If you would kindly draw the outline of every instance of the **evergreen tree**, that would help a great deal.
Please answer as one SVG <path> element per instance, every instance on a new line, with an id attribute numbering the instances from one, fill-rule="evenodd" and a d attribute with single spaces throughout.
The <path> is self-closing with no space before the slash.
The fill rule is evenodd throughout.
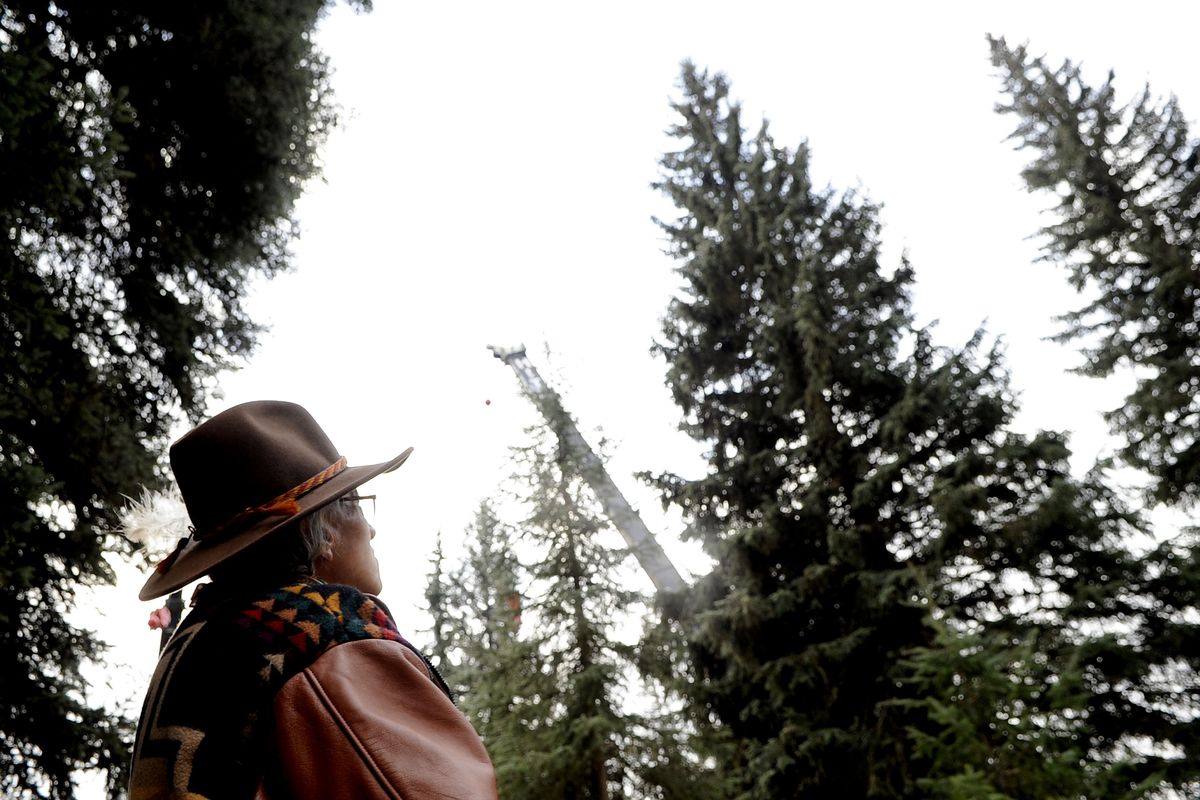
<path id="1" fill-rule="evenodd" d="M 1066 316 L 1062 340 L 1085 339 L 1083 374 L 1109 378 L 1121 364 L 1137 367 L 1137 385 L 1122 407 L 1106 414 L 1115 435 L 1125 441 L 1119 455 L 1150 474 L 1149 500 L 1189 507 L 1197 499 L 1200 453 L 1195 431 L 1199 411 L 1194 390 L 1200 383 L 1200 353 L 1198 252 L 1193 241 L 1197 215 L 1197 150 L 1176 99 L 1155 102 L 1148 86 L 1132 104 L 1118 104 L 1112 72 L 1098 89 L 1089 85 L 1071 61 L 1054 70 L 1022 47 L 1011 48 L 1003 39 L 990 39 L 993 63 L 999 68 L 1007 97 L 997 108 L 1019 118 L 1014 140 L 1037 155 L 1022 174 L 1030 191 L 1053 191 L 1057 196 L 1056 221 L 1044 229 L 1046 259 L 1064 264 L 1076 289 L 1090 289 L 1095 299 Z M 1077 717 L 1088 720 L 1083 752 L 1110 763 L 1123 753 L 1131 763 L 1103 773 L 1114 785 L 1093 789 L 1089 796 L 1127 796 L 1117 791 L 1200 793 L 1196 746 L 1200 723 L 1200 659 L 1196 655 L 1200 550 L 1194 528 L 1177 535 L 1155 532 L 1160 543 L 1144 553 L 1135 567 L 1099 570 L 1105 585 L 1087 600 L 1089 609 L 1108 603 L 1120 622 L 1079 656 L 1082 675 L 1063 684 L 1077 696 Z"/>
<path id="2" fill-rule="evenodd" d="M 462 562 L 447 572 L 440 543 L 434 559 L 434 568 L 427 582 L 426 598 L 434 621 L 433 653 L 445 678 L 454 691 L 462 695 L 462 706 L 481 732 L 487 731 L 493 720 L 487 711 L 493 707 L 478 681 L 496 677 L 506 681 L 514 679 L 515 674 L 499 667 L 516 642 L 522 619 L 522 601 L 519 588 L 519 566 L 512 548 L 513 533 L 496 515 L 489 501 L 484 501 L 477 510 L 475 520 L 466 532 L 466 553 Z M 488 665 L 477 673 L 463 665 Z"/>
<path id="3" fill-rule="evenodd" d="M 717 565 L 693 594 L 684 692 L 721 749 L 713 751 L 741 797 L 1078 797 L 1077 787 L 1108 786 L 1106 797 L 1124 796 L 1171 759 L 1140 757 L 1130 745 L 1149 734 L 1160 756 L 1187 739 L 1173 735 L 1153 682 L 1167 650 L 1142 653 L 1129 625 L 1151 601 L 1146 580 L 1155 569 L 1132 558 L 1119 540 L 1138 523 L 1096 476 L 1072 481 L 1063 437 L 1045 432 L 1026 438 L 1005 430 L 1015 407 L 999 352 L 977 335 L 960 350 L 939 347 L 911 318 L 909 264 L 887 269 L 880 263 L 878 207 L 857 197 L 812 187 L 807 148 L 778 148 L 764 125 L 747 138 L 726 80 L 685 65 L 675 133 L 684 146 L 663 157 L 660 187 L 677 205 L 679 217 L 662 222 L 685 285 L 669 309 L 658 350 L 669 364 L 667 382 L 684 414 L 683 429 L 709 446 L 709 472 L 701 478 L 660 477 L 666 499 L 681 506 Z M 1127 667 L 1141 684 L 1123 685 L 1117 674 Z"/>
<path id="4" fill-rule="evenodd" d="M 1115 435 L 1125 440 L 1120 456 L 1154 478 L 1149 492 L 1155 501 L 1188 505 L 1200 499 L 1200 278 L 1200 151 L 1177 100 L 1157 101 L 1148 87 L 1128 105 L 1118 101 L 1111 73 L 1097 88 L 1084 81 L 1078 66 L 1068 61 L 1055 70 L 1022 47 L 1011 48 L 1003 39 L 990 39 L 993 63 L 999 69 L 1006 97 L 997 110 L 1014 115 L 1019 122 L 1011 138 L 1036 155 L 1022 175 L 1030 191 L 1046 191 L 1056 196 L 1055 221 L 1044 228 L 1046 259 L 1067 266 L 1074 287 L 1089 290 L 1089 302 L 1062 318 L 1067 325 L 1059 338 L 1084 342 L 1083 374 L 1109 378 L 1123 365 L 1136 368 L 1137 386 L 1120 407 L 1106 414 Z"/>
<path id="5" fill-rule="evenodd" d="M 1190 736 L 1175 712 L 1158 670 L 1176 657 L 1154 632 L 1158 624 L 1153 574 L 1162 567 L 1151 553 L 1144 563 L 1126 548 L 1125 540 L 1140 524 L 1094 474 L 1078 482 L 1066 476 L 1065 451 L 1062 458 L 1047 458 L 1037 472 L 1013 473 L 1003 485 L 990 482 L 963 490 L 971 495 L 951 499 L 963 508 L 947 519 L 947 538 L 963 543 L 934 592 L 938 638 L 932 647 L 913 649 L 905 659 L 906 677 L 921 693 L 913 705 L 925 709 L 935 726 L 913 734 L 918 753 L 930 761 L 918 785 L 927 797 L 961 800 L 977 797 L 1017 800 L 1090 797 L 1133 798 L 1152 796 L 1167 786 L 1182 786 L 1191 767 L 1172 752 Z"/>
<path id="6" fill-rule="evenodd" d="M 616 571 L 628 554 L 610 549 L 598 539 L 608 527 L 581 475 L 574 454 L 561 446 L 549 426 L 538 426 L 529 445 L 517 451 L 518 472 L 513 478 L 527 514 L 516 541 L 485 503 L 470 530 L 467 557 L 461 567 L 446 574 L 435 568 L 428 594 L 436 620 L 442 620 L 439 647 L 446 652 L 446 673 L 462 693 L 461 703 L 483 737 L 496 767 L 500 795 L 507 798 L 559 797 L 592 800 L 625 796 L 698 800 L 713 796 L 696 761 L 686 754 L 686 738 L 676 719 L 623 710 L 622 701 L 634 673 L 634 648 L 613 638 L 616 625 L 643 599 L 622 585 Z M 512 554 L 518 549 L 526 555 L 520 562 Z"/>
<path id="7" fill-rule="evenodd" d="M 155 483 L 167 433 L 178 412 L 199 416 L 217 373 L 250 351 L 258 331 L 242 306 L 243 290 L 253 275 L 272 276 L 287 265 L 293 203 L 317 167 L 316 151 L 333 121 L 324 57 L 312 47 L 311 32 L 327 0 L 136 3 L 18 0 L 0 6 L 0 232 L 7 242 L 0 250 L 0 485 L 0 727 L 0 790 L 6 797 L 69 797 L 73 769 L 107 769 L 113 790 L 122 782 L 129 722 L 90 706 L 79 665 L 101 652 L 92 635 L 63 621 L 79 587 L 112 580 L 104 553 L 128 548 L 109 534 L 126 491 Z"/>

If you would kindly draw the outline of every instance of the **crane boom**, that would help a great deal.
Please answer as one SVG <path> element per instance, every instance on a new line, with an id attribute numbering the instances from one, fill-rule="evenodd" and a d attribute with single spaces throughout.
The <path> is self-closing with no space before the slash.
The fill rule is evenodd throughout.
<path id="1" fill-rule="evenodd" d="M 560 441 L 576 455 L 581 465 L 581 474 L 595 493 L 606 513 L 655 587 L 661 599 L 669 604 L 675 601 L 686 588 L 686 584 L 675 567 L 652 534 L 609 476 L 603 464 L 584 439 L 568 415 L 563 414 L 562 428 L 559 432 Z M 542 411 L 541 402 L 552 401 L 561 408 L 561 399 L 543 380 L 527 356 L 524 347 L 508 348 L 489 346 L 494 355 L 512 368 L 531 397 Z"/>

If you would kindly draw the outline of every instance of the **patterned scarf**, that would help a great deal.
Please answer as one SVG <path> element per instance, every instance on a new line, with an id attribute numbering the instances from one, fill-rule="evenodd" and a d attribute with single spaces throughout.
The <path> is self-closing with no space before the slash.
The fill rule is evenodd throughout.
<path id="1" fill-rule="evenodd" d="M 130 800 L 253 798 L 260 781 L 270 780 L 265 751 L 272 722 L 272 702 L 277 690 L 332 646 L 364 639 L 394 640 L 416 651 L 399 633 L 388 611 L 378 600 L 348 586 L 302 583 L 249 597 L 212 600 L 204 593 L 162 653 L 142 710 L 134 753 L 130 790 Z"/>

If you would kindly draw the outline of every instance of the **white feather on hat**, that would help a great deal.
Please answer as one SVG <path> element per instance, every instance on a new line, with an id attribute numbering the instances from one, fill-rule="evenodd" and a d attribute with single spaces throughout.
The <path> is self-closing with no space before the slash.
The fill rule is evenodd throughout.
<path id="1" fill-rule="evenodd" d="M 131 541 L 144 547 L 151 559 L 160 559 L 174 548 L 178 540 L 189 535 L 189 515 L 176 485 L 172 484 L 166 491 L 152 491 L 143 487 L 141 497 L 136 499 L 126 496 L 128 504 L 120 513 L 121 525 L 117 531 Z"/>

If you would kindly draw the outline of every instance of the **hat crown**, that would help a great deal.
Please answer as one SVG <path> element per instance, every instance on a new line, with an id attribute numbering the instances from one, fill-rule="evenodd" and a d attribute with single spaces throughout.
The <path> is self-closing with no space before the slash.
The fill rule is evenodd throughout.
<path id="1" fill-rule="evenodd" d="M 198 539 L 202 539 L 246 509 L 266 503 L 295 488 L 338 460 L 340 455 L 328 437 L 308 412 L 297 404 L 279 401 L 256 401 L 235 406 L 207 420 L 174 443 L 170 449 L 171 466 Z"/>

